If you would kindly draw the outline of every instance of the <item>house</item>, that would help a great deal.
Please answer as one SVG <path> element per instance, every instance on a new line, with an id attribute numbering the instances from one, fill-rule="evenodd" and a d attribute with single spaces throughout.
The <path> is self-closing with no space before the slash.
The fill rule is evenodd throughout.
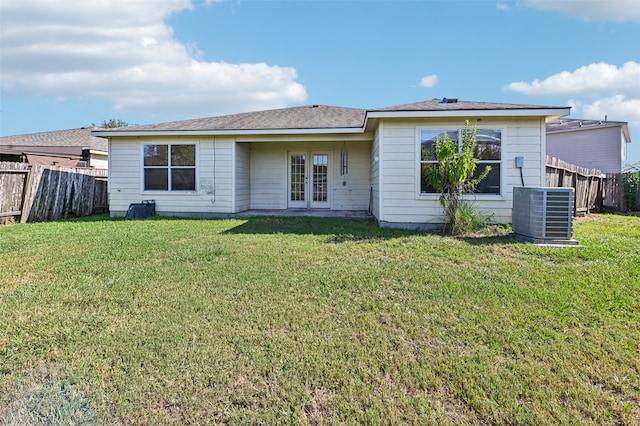
<path id="1" fill-rule="evenodd" d="M 626 160 L 627 145 L 631 140 L 627 122 L 574 119 L 562 119 L 549 122 L 546 127 L 547 135 L 547 154 L 560 159 L 566 162 L 590 169 L 597 169 L 604 173 L 620 173 Z"/>
<path id="2" fill-rule="evenodd" d="M 0 137 L 0 161 L 23 162 L 40 165 L 56 165 L 66 167 L 88 167 L 104 169 L 108 167 L 108 161 L 107 157 L 108 143 L 104 138 L 95 137 L 91 135 L 92 130 L 98 130 L 96 127 L 55 131 Z"/>
<path id="3" fill-rule="evenodd" d="M 443 222 L 443 214 L 438 195 L 421 176 L 434 160 L 431 154 L 435 137 L 445 132 L 455 138 L 467 120 L 477 127 L 481 170 L 487 165 L 492 166 L 491 174 L 478 186 L 478 193 L 470 195 L 478 207 L 492 213 L 496 222 L 511 222 L 513 185 L 521 185 L 520 169 L 516 167 L 515 157 L 524 157 L 523 178 L 527 186 L 543 186 L 545 181 L 545 122 L 570 114 L 570 107 L 506 104 L 434 99 L 422 102 L 370 110 L 316 105 L 254 112 L 174 122 L 92 131 L 93 135 L 109 139 L 110 211 L 112 216 L 124 216 L 130 204 L 155 199 L 157 214 L 196 217 L 217 217 L 258 210 L 277 210 L 324 209 L 334 211 L 369 211 L 383 227 L 433 228 Z"/>

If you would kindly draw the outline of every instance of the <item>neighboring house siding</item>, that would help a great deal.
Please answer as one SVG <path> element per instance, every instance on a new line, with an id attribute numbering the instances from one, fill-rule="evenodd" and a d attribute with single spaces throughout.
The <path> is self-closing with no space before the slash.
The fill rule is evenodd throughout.
<path id="1" fill-rule="evenodd" d="M 91 154 L 89 162 L 89 166 L 98 169 L 107 169 L 108 167 L 108 155 L 96 154 Z"/>
<path id="2" fill-rule="evenodd" d="M 125 138 L 112 142 L 110 148 L 110 210 L 113 217 L 125 215 L 130 203 L 138 203 L 144 200 L 155 200 L 157 213 L 169 215 L 174 214 L 200 216 L 218 213 L 231 213 L 232 206 L 233 158 L 233 139 L 229 138 L 206 139 L 188 138 L 183 137 L 178 139 L 166 138 Z M 177 142 L 197 144 L 197 191 L 191 192 L 142 191 L 142 145 L 147 144 L 163 144 Z"/>
<path id="3" fill-rule="evenodd" d="M 328 152 L 330 156 L 329 194 L 330 200 L 330 207 L 335 210 L 367 210 L 369 205 L 370 178 L 369 163 L 371 154 L 369 142 L 336 142 L 289 142 L 285 143 L 275 142 L 251 143 L 250 167 L 251 171 L 251 209 L 287 209 L 288 154 L 292 152 L 308 153 L 313 152 Z M 348 151 L 348 174 L 340 176 L 340 152 L 345 146 Z"/>
<path id="4" fill-rule="evenodd" d="M 605 173 L 620 173 L 626 154 L 626 147 L 620 127 L 609 127 L 601 129 L 593 128 L 581 130 L 553 133 L 547 134 L 547 154 L 572 164 L 591 169 L 597 169 Z"/>
<path id="5" fill-rule="evenodd" d="M 383 224 L 399 223 L 429 225 L 435 225 L 443 223 L 443 210 L 436 195 L 421 195 L 419 186 L 417 148 L 418 129 L 424 126 L 448 128 L 464 126 L 464 120 L 430 121 L 425 120 L 395 121 L 388 120 L 384 122 L 381 140 L 381 161 L 383 168 L 381 187 L 384 204 L 379 218 Z M 544 161 L 541 146 L 544 142 L 544 124 L 542 119 L 494 120 L 482 118 L 481 126 L 503 128 L 502 145 L 502 186 L 500 195 L 474 195 L 474 202 L 477 207 L 493 214 L 493 221 L 507 224 L 511 220 L 513 186 L 521 186 L 519 169 L 515 168 L 514 157 L 525 156 L 524 178 L 526 186 L 539 186 L 543 184 Z"/>

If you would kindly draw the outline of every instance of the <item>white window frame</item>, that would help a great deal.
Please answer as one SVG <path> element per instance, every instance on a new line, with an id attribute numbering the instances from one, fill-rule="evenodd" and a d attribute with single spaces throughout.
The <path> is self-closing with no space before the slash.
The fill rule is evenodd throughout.
<path id="1" fill-rule="evenodd" d="M 416 127 L 415 140 L 416 149 L 415 153 L 416 157 L 415 180 L 416 190 L 416 199 L 421 200 L 439 200 L 440 193 L 421 193 L 422 179 L 422 171 L 421 132 L 424 130 L 458 130 L 460 137 L 464 126 L 459 124 L 441 123 L 441 124 L 430 126 L 422 126 Z M 500 155 L 501 159 L 499 161 L 500 167 L 500 188 L 498 194 L 480 193 L 464 194 L 463 199 L 486 200 L 503 200 L 505 197 L 506 177 L 505 172 L 505 160 L 507 127 L 502 124 L 494 124 L 496 125 L 486 124 L 488 125 L 475 126 L 477 129 L 500 130 L 501 134 Z M 481 160 L 477 166 L 488 163 L 495 164 L 498 160 Z"/>
<path id="2" fill-rule="evenodd" d="M 159 141 L 157 142 L 150 141 L 140 144 L 140 190 L 141 194 L 197 194 L 199 186 L 199 143 L 195 141 Z M 169 165 L 167 166 L 168 170 L 168 188 L 165 190 L 145 190 L 145 167 L 149 167 L 144 165 L 145 155 L 145 151 L 144 147 L 147 145 L 165 145 L 168 147 Z M 195 188 L 192 190 L 171 190 L 171 169 L 172 167 L 170 163 L 171 157 L 171 146 L 175 146 L 177 145 L 195 145 L 195 166 L 175 166 L 181 168 L 194 168 L 195 172 Z"/>

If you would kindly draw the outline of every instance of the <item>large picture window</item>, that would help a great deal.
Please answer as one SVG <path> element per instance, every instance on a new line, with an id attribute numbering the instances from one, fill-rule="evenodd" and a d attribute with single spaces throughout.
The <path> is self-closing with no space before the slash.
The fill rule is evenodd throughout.
<path id="1" fill-rule="evenodd" d="M 476 186 L 476 193 L 487 194 L 500 194 L 501 182 L 501 170 L 502 129 L 486 129 L 478 128 L 476 136 L 475 156 L 479 161 L 474 174 L 476 178 L 485 171 L 486 166 L 491 166 L 491 172 Z M 421 176 L 420 193 L 425 194 L 432 194 L 439 193 L 426 179 L 429 170 L 438 167 L 435 152 L 435 145 L 436 139 L 442 139 L 446 133 L 451 140 L 457 142 L 460 147 L 462 143 L 462 129 L 420 129 L 420 164 Z"/>
<path id="2" fill-rule="evenodd" d="M 195 191 L 196 187 L 196 146 L 193 144 L 145 144 L 143 149 L 144 153 L 144 191 Z"/>

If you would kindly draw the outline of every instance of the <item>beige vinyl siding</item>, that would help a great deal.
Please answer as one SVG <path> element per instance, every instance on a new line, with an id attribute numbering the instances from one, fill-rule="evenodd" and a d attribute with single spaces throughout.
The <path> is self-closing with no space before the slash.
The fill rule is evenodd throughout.
<path id="1" fill-rule="evenodd" d="M 277 143 L 275 148 L 272 143 L 255 143 L 251 145 L 250 167 L 252 171 L 250 178 L 250 189 L 251 209 L 286 209 L 287 162 L 286 151 L 282 144 Z"/>
<path id="2" fill-rule="evenodd" d="M 235 198 L 235 212 L 244 211 L 250 209 L 251 205 L 250 176 L 250 145 L 245 143 L 239 143 L 235 145 L 236 149 L 236 157 L 235 161 L 236 165 Z"/>
<path id="3" fill-rule="evenodd" d="M 380 146 L 381 168 L 381 193 L 382 201 L 381 221 L 385 224 L 433 224 L 441 222 L 441 210 L 436 196 L 429 199 L 418 199 L 417 194 L 420 190 L 417 186 L 418 160 L 416 156 L 417 148 L 417 128 L 421 125 L 432 125 L 436 123 L 413 120 L 403 121 L 387 120 L 382 123 Z"/>
<path id="4" fill-rule="evenodd" d="M 380 150 L 379 152 L 380 145 L 379 141 L 380 137 L 380 127 L 375 134 L 371 150 L 370 162 L 371 172 L 371 212 L 373 216 L 381 220 L 380 213 L 381 215 L 380 202 L 380 160 Z"/>
<path id="5" fill-rule="evenodd" d="M 232 138 L 164 138 L 134 138 L 110 139 L 110 210 L 112 216 L 123 216 L 131 203 L 138 203 L 144 200 L 156 200 L 156 211 L 160 214 L 170 215 L 174 214 L 206 217 L 211 214 L 228 213 L 232 212 L 233 164 L 233 146 L 234 142 Z M 142 145 L 147 144 L 179 143 L 192 143 L 197 145 L 197 153 L 196 192 L 187 192 L 144 191 L 142 183 Z"/>
<path id="6" fill-rule="evenodd" d="M 192 210 L 177 210 L 186 212 L 219 213 L 228 213 L 233 212 L 233 192 L 234 170 L 235 166 L 233 160 L 234 156 L 235 142 L 234 138 L 228 136 L 224 137 L 216 136 L 200 141 L 199 193 L 200 197 L 195 202 Z"/>
<path id="7" fill-rule="evenodd" d="M 110 139 L 109 146 L 109 208 L 112 216 L 124 216 L 130 203 L 139 202 L 144 198 L 140 198 L 140 158 L 141 154 L 140 149 L 140 145 L 136 139 L 130 139 L 122 140 Z"/>
<path id="8" fill-rule="evenodd" d="M 340 145 L 333 150 L 333 168 L 332 209 L 337 210 L 368 210 L 369 206 L 371 182 L 370 181 L 370 172 L 371 144 L 368 142 L 352 142 L 340 147 Z M 340 174 L 340 153 L 343 148 L 346 148 L 348 152 L 348 172 L 342 176 Z"/>
<path id="9" fill-rule="evenodd" d="M 597 169 L 605 173 L 620 173 L 625 156 L 625 144 L 620 127 L 608 127 L 606 128 L 592 128 L 581 130 L 553 133 L 547 135 L 547 155 L 553 156 L 572 164 L 591 169 Z"/>
<path id="10" fill-rule="evenodd" d="M 546 156 L 544 151 L 546 130 L 543 119 L 522 119 L 506 122 L 506 129 L 503 144 L 503 166 L 504 196 L 509 203 L 509 210 L 512 206 L 513 186 L 522 186 L 522 181 L 519 169 L 515 167 L 515 157 L 520 156 L 524 157 L 523 177 L 525 186 L 545 186 L 545 162 Z M 495 215 L 499 217 L 504 217 L 505 221 L 510 222 L 511 211 L 507 220 L 506 215 Z"/>
<path id="11" fill-rule="evenodd" d="M 313 152 L 325 152 L 330 154 L 329 195 L 330 208 L 336 210 L 367 210 L 369 205 L 370 177 L 369 163 L 370 159 L 370 142 L 364 141 L 344 142 L 257 142 L 251 144 L 250 166 L 251 170 L 251 209 L 287 209 L 288 154 L 292 152 L 308 153 Z M 340 176 L 340 153 L 345 146 L 349 153 L 349 163 L 348 174 Z"/>
<path id="12" fill-rule="evenodd" d="M 383 225 L 406 224 L 420 226 L 431 226 L 441 224 L 443 220 L 443 210 L 439 203 L 438 194 L 428 195 L 420 194 L 418 131 L 421 127 L 441 127 L 445 129 L 464 126 L 464 120 L 385 120 L 382 127 L 382 134 L 380 138 L 381 163 L 383 168 L 381 175 L 382 211 L 378 217 Z M 476 206 L 488 213 L 493 213 L 493 221 L 507 224 L 511 221 L 513 185 L 521 186 L 519 169 L 515 168 L 515 156 L 525 156 L 524 178 L 526 186 L 539 186 L 543 184 L 544 162 L 543 164 L 544 124 L 542 118 L 522 119 L 493 119 L 485 117 L 477 124 L 482 127 L 503 129 L 502 144 L 501 195 L 480 194 L 473 196 Z M 475 124 L 475 120 L 470 118 L 471 124 Z"/>

